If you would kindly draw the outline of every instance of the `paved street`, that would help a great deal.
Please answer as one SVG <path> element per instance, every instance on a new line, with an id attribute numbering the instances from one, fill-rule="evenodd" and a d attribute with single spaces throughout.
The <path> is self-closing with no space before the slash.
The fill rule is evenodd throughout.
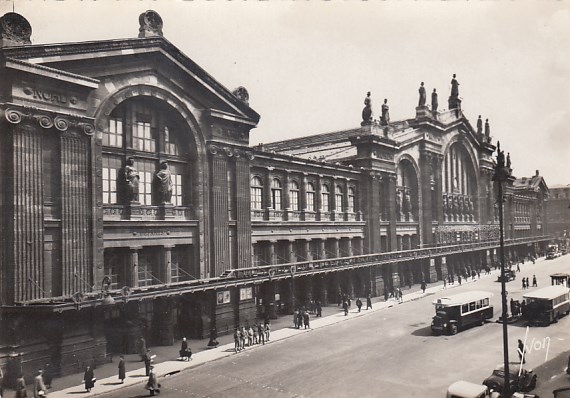
<path id="1" fill-rule="evenodd" d="M 365 314 L 345 322 L 341 322 L 237 354 L 208 363 L 160 380 L 163 386 L 161 396 L 166 397 L 190 396 L 195 397 L 376 397 L 441 397 L 449 384 L 458 379 L 481 382 L 502 359 L 501 325 L 494 322 L 464 331 L 455 336 L 431 336 L 430 323 L 434 311 L 432 301 L 447 292 L 440 291 L 413 301 Z M 566 317 L 557 324 L 544 328 L 530 328 L 527 341 L 534 349 L 528 353 L 527 366 L 536 368 L 545 362 L 546 343 L 542 349 L 544 338 L 551 338 L 547 358 L 552 358 L 568 350 L 570 318 Z M 569 269 L 570 255 L 558 259 L 522 265 L 516 280 L 508 283 L 509 298 L 521 299 L 523 292 L 520 278 L 537 276 L 539 288 L 550 284 L 548 274 Z M 495 320 L 500 311 L 500 286 L 494 274 L 449 290 L 451 294 L 471 290 L 488 290 L 495 293 L 492 302 L 495 308 Z M 517 360 L 516 341 L 525 337 L 526 328 L 522 325 L 509 325 L 510 360 Z M 136 397 L 145 395 L 142 383 L 104 396 L 113 397 Z M 548 374 L 539 374 L 539 389 L 558 369 L 550 369 Z"/>

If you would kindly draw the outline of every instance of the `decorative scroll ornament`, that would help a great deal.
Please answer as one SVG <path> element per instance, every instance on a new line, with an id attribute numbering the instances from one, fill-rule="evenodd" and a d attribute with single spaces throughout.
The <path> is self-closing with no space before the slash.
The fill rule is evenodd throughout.
<path id="1" fill-rule="evenodd" d="M 65 119 L 59 116 L 54 119 L 54 124 L 56 128 L 57 129 L 61 131 L 66 131 L 69 127 L 69 122 Z"/>
<path id="2" fill-rule="evenodd" d="M 236 158 L 240 158 L 242 156 L 242 152 L 240 150 L 236 149 L 234 151 L 234 157 Z"/>
<path id="3" fill-rule="evenodd" d="M 251 152 L 246 152 L 245 155 L 248 160 L 251 160 L 255 159 L 255 155 Z"/>
<path id="4" fill-rule="evenodd" d="M 28 21 L 22 15 L 12 12 L 4 14 L 0 19 L 0 38 L 9 40 L 15 44 L 31 44 L 30 37 L 31 37 L 32 29 Z"/>
<path id="5" fill-rule="evenodd" d="M 213 145 L 212 145 L 208 147 L 210 148 L 209 149 L 210 153 L 214 155 L 218 153 L 219 148 L 217 146 Z"/>
<path id="6" fill-rule="evenodd" d="M 224 151 L 225 153 L 228 157 L 232 157 L 233 156 L 233 152 L 231 148 L 226 147 L 225 149 L 224 147 Z"/>
<path id="7" fill-rule="evenodd" d="M 62 132 L 67 132 L 72 127 L 76 127 L 86 135 L 93 136 L 95 132 L 94 124 L 82 122 L 72 118 L 70 121 L 68 118 L 61 116 L 57 116 L 53 117 L 45 114 L 36 114 L 30 111 L 25 112 L 25 111 L 9 108 L 3 111 L 5 119 L 10 123 L 19 124 L 25 120 L 27 121 L 36 122 L 44 129 L 49 129 L 53 127 Z"/>
<path id="8" fill-rule="evenodd" d="M 44 115 L 42 115 L 37 118 L 40 126 L 47 129 L 53 127 L 54 123 L 52 119 L 48 116 Z"/>
<path id="9" fill-rule="evenodd" d="M 249 94 L 246 88 L 242 86 L 239 86 L 232 92 L 234 96 L 247 105 L 249 105 Z"/>
<path id="10" fill-rule="evenodd" d="M 12 109 L 6 109 L 4 113 L 7 121 L 14 124 L 18 124 L 21 123 L 22 119 L 23 113 L 20 112 Z"/>

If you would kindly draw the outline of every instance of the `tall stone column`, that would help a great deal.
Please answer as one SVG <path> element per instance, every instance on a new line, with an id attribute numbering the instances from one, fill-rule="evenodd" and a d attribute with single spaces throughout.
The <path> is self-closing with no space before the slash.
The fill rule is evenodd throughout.
<path id="1" fill-rule="evenodd" d="M 352 257 L 354 252 L 353 251 L 353 245 L 354 243 L 352 238 L 348 238 L 347 241 L 347 248 L 348 250 L 347 255 L 350 257 Z"/>
<path id="2" fill-rule="evenodd" d="M 396 231 L 397 216 L 396 207 L 396 174 L 390 174 L 386 173 L 382 175 L 387 185 L 387 190 L 388 198 L 385 199 L 389 202 L 387 204 L 389 225 L 388 230 L 388 243 L 389 251 L 398 251 L 398 243 Z"/>
<path id="3" fill-rule="evenodd" d="M 172 283 L 172 251 L 173 245 L 164 245 L 163 248 L 163 260 L 161 276 L 160 278 L 164 283 L 168 284 Z"/>
<path id="4" fill-rule="evenodd" d="M 275 245 L 276 247 L 276 240 L 270 240 L 267 247 L 268 253 L 268 257 L 269 263 L 270 265 L 274 265 L 278 263 L 276 256 Z"/>
<path id="5" fill-rule="evenodd" d="M 311 251 L 310 244 L 311 240 L 310 239 L 306 239 L 304 242 L 304 249 L 305 261 L 311 261 L 313 260 Z"/>
<path id="6" fill-rule="evenodd" d="M 250 166 L 249 161 L 254 155 L 241 156 L 235 160 L 236 170 L 236 235 L 237 249 L 236 251 L 237 267 L 240 268 L 250 267 L 252 265 L 251 261 L 252 255 L 251 226 L 250 171 Z"/>
<path id="7" fill-rule="evenodd" d="M 139 283 L 139 276 L 138 278 L 139 271 L 138 250 L 142 250 L 142 247 L 133 247 L 129 248 L 130 255 L 127 272 L 127 277 L 130 283 L 129 286 L 132 287 L 138 287 Z"/>
<path id="8" fill-rule="evenodd" d="M 340 238 L 337 238 L 333 240 L 334 250 L 333 249 L 334 258 L 339 258 L 340 256 Z"/>
<path id="9" fill-rule="evenodd" d="M 225 265 L 231 264 L 229 257 L 230 250 L 229 243 L 228 208 L 228 184 L 227 180 L 228 162 L 228 156 L 226 152 L 216 148 L 213 152 L 210 148 L 211 184 L 210 189 L 212 198 L 209 216 L 211 225 L 212 239 L 213 249 L 211 253 L 210 260 L 209 275 L 220 275 L 224 270 Z"/>
<path id="10" fill-rule="evenodd" d="M 319 242 L 319 257 L 320 259 L 324 259 L 330 257 L 327 255 L 326 246 L 326 239 L 320 239 Z"/>
<path id="11" fill-rule="evenodd" d="M 288 259 L 289 263 L 293 263 L 297 262 L 297 258 L 294 246 L 294 242 L 293 240 L 289 240 L 287 244 Z"/>

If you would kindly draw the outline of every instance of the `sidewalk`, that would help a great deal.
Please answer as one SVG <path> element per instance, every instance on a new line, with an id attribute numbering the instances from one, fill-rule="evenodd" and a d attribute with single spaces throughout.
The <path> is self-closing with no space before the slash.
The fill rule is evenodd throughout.
<path id="1" fill-rule="evenodd" d="M 126 378 L 123 385 L 118 378 L 118 357 L 113 357 L 110 363 L 99 365 L 94 371 L 97 381 L 95 386 L 90 393 L 86 392 L 82 383 L 83 372 L 54 379 L 52 383 L 52 389 L 48 390 L 48 397 L 53 398 L 61 398 L 80 393 L 85 397 L 92 397 L 137 384 L 141 386 L 141 392 L 147 380 L 144 365 L 137 354 L 124 355 L 127 369 Z M 154 370 L 159 378 L 177 373 L 211 361 L 239 354 L 234 351 L 233 334 L 218 337 L 219 345 L 215 348 L 207 347 L 208 339 L 187 341 L 193 352 L 192 361 L 178 361 L 178 351 L 180 347 L 180 341 L 175 342 L 174 346 L 165 346 L 151 347 L 151 353 L 157 356 L 154 360 Z M 362 316 L 366 316 L 398 304 L 397 300 L 392 298 L 385 302 L 381 296 L 372 299 L 373 309 L 365 310 L 365 305 L 359 314 L 353 298 L 348 317 L 344 313 L 341 306 L 332 305 L 322 308 L 323 317 L 317 318 L 312 314 L 310 323 L 311 329 L 297 329 L 293 327 L 292 315 L 286 315 L 271 321 L 271 330 L 270 342 L 265 345 L 317 329 Z M 409 302 L 443 290 L 442 282 L 429 284 L 424 294 L 418 284 L 404 290 L 403 302 Z M 499 271 L 493 269 L 490 275 L 481 274 L 481 278 L 495 277 Z M 11 398 L 15 396 L 14 391 L 6 390 L 3 398 Z M 258 345 L 251 347 L 247 347 L 244 351 L 256 349 L 262 349 L 263 345 Z M 460 286 L 457 282 L 452 285 L 447 284 L 447 290 Z M 28 385 L 28 396 L 33 390 L 33 385 Z M 477 281 L 470 278 L 462 283 L 471 283 Z"/>

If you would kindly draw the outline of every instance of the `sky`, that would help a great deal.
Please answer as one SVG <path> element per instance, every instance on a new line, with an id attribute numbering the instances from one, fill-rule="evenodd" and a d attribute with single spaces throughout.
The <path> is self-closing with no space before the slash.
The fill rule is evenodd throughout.
<path id="1" fill-rule="evenodd" d="M 500 140 L 502 149 L 511 154 L 513 172 L 516 177 L 531 176 L 539 169 L 548 186 L 570 184 L 570 1 L 453 1 L 288 1 L 240 1 L 108 0 L 88 1 L 0 0 L 0 15 L 14 10 L 27 18 L 32 27 L 32 44 L 136 37 L 138 33 L 138 15 L 151 8 L 162 16 L 165 37 L 228 89 L 245 86 L 249 93 L 251 107 L 261 115 L 260 123 L 250 136 L 251 145 L 357 127 L 359 127 L 365 94 L 371 91 L 374 116 L 378 117 L 383 98 L 389 99 L 391 121 L 414 117 L 420 82 L 424 81 L 428 94 L 436 87 L 439 94 L 440 109 L 446 107 L 452 74 L 456 73 L 464 113 L 474 126 L 478 115 L 489 119 L 493 141 Z"/>

